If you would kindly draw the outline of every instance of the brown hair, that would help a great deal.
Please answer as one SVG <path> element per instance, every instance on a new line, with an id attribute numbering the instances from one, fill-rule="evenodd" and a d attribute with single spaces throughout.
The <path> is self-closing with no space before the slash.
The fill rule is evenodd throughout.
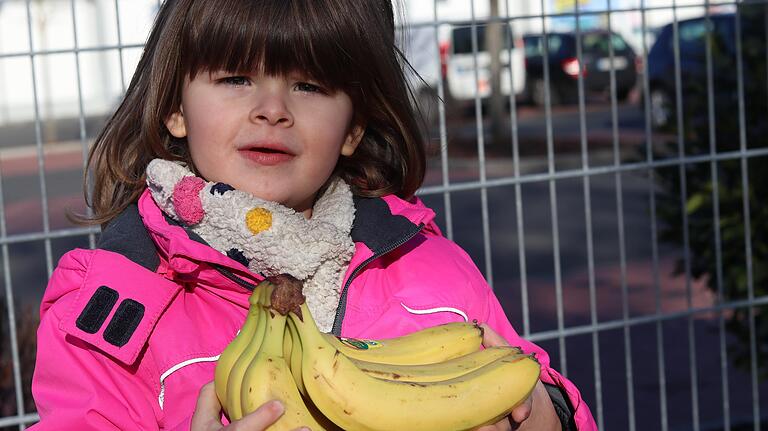
<path id="1" fill-rule="evenodd" d="M 89 204 L 95 214 L 90 218 L 79 218 L 82 223 L 105 224 L 138 199 L 145 187 L 145 167 L 154 158 L 185 161 L 192 167 L 185 139 L 175 139 L 167 130 L 164 121 L 180 107 L 183 82 L 201 72 L 223 70 L 235 73 L 247 73 L 259 68 L 268 75 L 281 75 L 300 69 L 331 89 L 344 91 L 352 98 L 357 123 L 366 126 L 362 141 L 353 156 L 340 158 L 336 172 L 350 184 L 354 194 L 361 196 L 379 196 L 392 193 L 404 198 L 411 197 L 423 181 L 426 161 L 424 141 L 414 114 L 411 92 L 406 83 L 403 67 L 406 62 L 396 46 L 393 8 L 390 0 L 166 0 L 160 8 L 142 55 L 124 98 L 97 138 L 88 159 L 93 189 Z M 90 185 L 86 176 L 85 189 Z"/>

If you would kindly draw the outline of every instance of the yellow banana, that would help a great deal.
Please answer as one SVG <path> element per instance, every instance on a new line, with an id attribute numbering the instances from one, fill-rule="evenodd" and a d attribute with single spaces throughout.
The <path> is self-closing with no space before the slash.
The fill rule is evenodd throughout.
<path id="1" fill-rule="evenodd" d="M 287 319 L 287 325 L 286 338 L 291 338 L 291 349 L 290 356 L 285 356 L 289 361 L 290 370 L 298 390 L 302 394 L 306 396 L 307 394 L 303 382 L 301 374 L 302 347 L 301 340 L 295 325 L 291 319 Z"/>
<path id="2" fill-rule="evenodd" d="M 283 355 L 283 346 L 285 334 L 286 317 L 273 310 L 266 310 L 265 314 L 268 321 L 263 342 L 260 349 L 249 366 L 243 377 L 241 392 L 242 411 L 244 415 L 252 412 L 267 401 L 274 399 L 281 400 L 285 408 L 285 413 L 272 425 L 267 429 L 276 431 L 291 430 L 301 426 L 308 426 L 313 430 L 321 431 L 326 429 L 318 423 L 307 408 L 297 389 L 287 363 Z"/>
<path id="3" fill-rule="evenodd" d="M 262 306 L 265 296 L 269 294 L 267 291 L 271 292 L 271 286 L 266 282 L 262 282 L 263 287 L 257 295 L 252 294 L 249 300 L 250 303 L 249 314 L 255 314 L 254 318 L 257 319 L 257 325 L 253 335 L 249 343 L 231 367 L 227 382 L 226 393 L 227 404 L 224 406 L 230 420 L 238 420 L 243 417 L 241 405 L 241 389 L 243 377 L 251 362 L 258 352 L 262 344 L 266 330 L 268 312 Z"/>
<path id="4" fill-rule="evenodd" d="M 251 341 L 257 326 L 259 313 L 251 313 L 249 309 L 244 323 L 239 333 L 222 352 L 217 362 L 215 370 L 215 390 L 222 407 L 227 405 L 226 391 L 231 368 Z M 259 284 L 250 296 L 258 297 L 262 289 Z"/>
<path id="5" fill-rule="evenodd" d="M 288 329 L 287 324 L 286 327 L 285 334 L 283 338 L 283 358 L 290 358 L 293 347 L 294 342 L 289 330 Z"/>
<path id="6" fill-rule="evenodd" d="M 519 347 L 505 346 L 495 346 L 433 364 L 404 365 L 372 362 L 358 359 L 350 358 L 353 363 L 364 372 L 370 376 L 382 379 L 416 382 L 433 382 L 455 378 L 481 367 L 502 356 L 523 354 Z M 301 376 L 301 346 L 295 325 L 292 320 L 288 319 L 286 335 L 284 345 L 285 357 L 290 359 L 290 368 L 300 392 L 306 395 Z"/>
<path id="7" fill-rule="evenodd" d="M 423 329 L 401 337 L 377 340 L 366 340 L 347 338 L 339 338 L 329 334 L 323 334 L 327 342 L 342 353 L 351 358 L 378 363 L 404 365 L 413 365 L 437 363 L 478 351 L 482 343 L 482 330 L 478 324 L 467 322 L 453 322 Z"/>
<path id="8" fill-rule="evenodd" d="M 508 356 L 512 357 L 524 355 L 519 348 L 508 346 L 494 346 L 439 363 L 418 365 L 401 365 L 383 364 L 363 361 L 350 358 L 353 364 L 370 376 L 381 379 L 411 382 L 436 382 L 456 378 L 489 364 L 497 359 Z"/>
<path id="9" fill-rule="evenodd" d="M 438 382 L 418 383 L 383 380 L 372 377 L 363 372 L 346 356 L 332 345 L 318 330 L 305 303 L 301 305 L 301 318 L 293 311 L 288 315 L 295 323 L 302 341 L 302 373 L 304 385 L 313 402 L 325 416 L 344 429 L 360 431 L 373 430 L 466 430 L 497 421 L 528 397 L 538 380 L 540 369 L 535 359 L 526 355 L 512 355 L 500 358 L 482 367 L 456 378 Z"/>

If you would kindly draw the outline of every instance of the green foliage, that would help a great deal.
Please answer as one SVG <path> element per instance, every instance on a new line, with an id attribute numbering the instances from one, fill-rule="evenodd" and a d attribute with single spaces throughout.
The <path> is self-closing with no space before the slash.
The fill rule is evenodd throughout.
<path id="1" fill-rule="evenodd" d="M 678 169 L 658 169 L 656 177 L 662 192 L 659 196 L 658 214 L 663 223 L 660 236 L 663 241 L 684 245 L 683 212 L 687 214 L 691 272 L 694 278 L 704 278 L 711 289 L 726 302 L 748 299 L 750 285 L 755 298 L 768 295 L 768 157 L 752 157 L 745 160 L 739 158 L 716 162 L 717 182 L 713 182 L 712 165 L 709 161 L 685 164 L 686 200 L 681 203 L 681 183 Z M 710 123 L 709 99 L 706 82 L 685 82 L 683 90 L 683 135 L 686 155 L 707 155 L 715 141 L 717 153 L 740 151 L 743 139 L 748 149 L 768 147 L 768 78 L 766 36 L 768 21 L 768 6 L 764 4 L 742 4 L 740 8 L 742 39 L 744 102 L 744 129 L 740 120 L 737 65 L 735 53 L 727 48 L 729 42 L 711 37 L 714 84 L 714 123 Z M 727 353 L 735 365 L 749 370 L 751 363 L 750 307 L 739 307 L 728 315 L 727 329 L 734 340 Z M 762 379 L 768 378 L 768 306 L 751 307 L 754 315 L 757 364 Z M 677 154 L 679 148 L 676 140 L 667 144 L 659 154 Z M 751 283 L 748 276 L 746 232 L 751 242 Z M 715 229 L 719 229 L 721 270 L 718 274 Z M 746 229 L 745 194 L 749 213 L 749 230 Z M 719 224 L 715 222 L 715 198 L 718 202 Z M 684 262 L 679 261 L 677 273 L 684 273 Z M 747 174 L 746 185 L 743 180 L 744 166 Z"/>

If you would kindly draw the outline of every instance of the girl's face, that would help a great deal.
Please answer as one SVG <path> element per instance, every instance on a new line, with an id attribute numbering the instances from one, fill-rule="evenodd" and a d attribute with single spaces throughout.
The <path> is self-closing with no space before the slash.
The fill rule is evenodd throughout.
<path id="1" fill-rule="evenodd" d="M 353 154 L 362 137 L 363 127 L 353 125 L 353 105 L 348 95 L 341 91 L 333 92 L 297 73 L 288 76 L 236 75 L 224 72 L 204 72 L 185 82 L 180 111 L 171 115 L 166 121 L 166 125 L 173 136 L 187 139 L 192 160 L 199 174 L 209 181 L 225 183 L 263 199 L 280 203 L 310 217 L 315 197 L 332 173 L 340 155 L 348 156 Z"/>

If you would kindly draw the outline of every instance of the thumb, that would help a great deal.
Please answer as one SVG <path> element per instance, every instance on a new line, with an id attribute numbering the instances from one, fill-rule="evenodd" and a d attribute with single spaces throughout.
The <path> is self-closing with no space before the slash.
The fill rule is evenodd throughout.
<path id="1" fill-rule="evenodd" d="M 239 420 L 237 429 L 254 430 L 264 430 L 268 428 L 273 424 L 284 414 L 285 408 L 281 401 L 273 400 L 262 405 L 253 412 L 245 416 Z"/>

